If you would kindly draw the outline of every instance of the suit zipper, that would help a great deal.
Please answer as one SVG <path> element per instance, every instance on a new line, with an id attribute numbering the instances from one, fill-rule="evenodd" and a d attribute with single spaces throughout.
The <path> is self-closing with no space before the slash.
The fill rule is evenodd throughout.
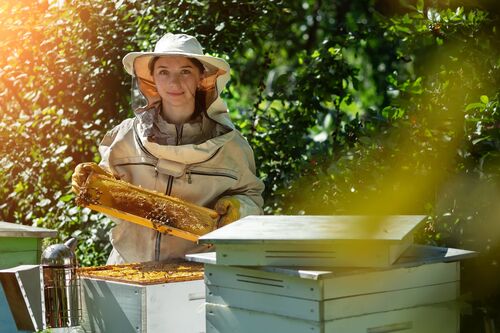
<path id="1" fill-rule="evenodd" d="M 167 183 L 167 187 L 165 193 L 166 195 L 170 196 L 172 191 L 173 182 L 174 178 L 173 176 L 169 175 L 168 178 Z"/>
<path id="2" fill-rule="evenodd" d="M 171 194 L 173 183 L 174 177 L 170 175 L 169 176 L 167 186 L 167 188 L 165 194 L 170 196 Z M 183 130 L 182 132 L 183 127 L 181 127 L 180 132 L 177 126 L 176 127 L 176 140 L 175 145 L 177 146 L 180 144 Z"/>
<path id="3" fill-rule="evenodd" d="M 155 261 L 160 261 L 161 243 L 162 233 L 158 231 L 157 231 L 156 235 L 155 246 Z M 170 175 L 168 177 L 167 183 L 167 187 L 165 193 L 165 194 L 170 196 L 172 189 L 173 181 L 174 177 Z"/>
<path id="4" fill-rule="evenodd" d="M 137 119 L 134 119 L 133 130 L 135 139 L 141 150 L 147 155 L 155 159 L 157 159 L 153 154 L 146 149 L 142 143 L 142 142 L 137 131 L 136 126 Z"/>
<path id="5" fill-rule="evenodd" d="M 161 244 L 161 239 L 162 235 L 158 230 L 156 235 L 155 250 L 155 261 L 159 261 L 160 256 Z M 165 193 L 166 195 L 170 196 L 172 191 L 174 177 L 170 175 L 168 177 L 167 183 L 167 187 Z M 181 127 L 180 132 L 177 126 L 176 127 L 176 141 L 175 145 L 177 146 L 181 142 L 182 132 L 183 127 Z"/>

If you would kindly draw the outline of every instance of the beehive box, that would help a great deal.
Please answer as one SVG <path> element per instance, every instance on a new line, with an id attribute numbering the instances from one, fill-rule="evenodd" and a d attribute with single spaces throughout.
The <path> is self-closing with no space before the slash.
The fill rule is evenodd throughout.
<path id="1" fill-rule="evenodd" d="M 453 301 L 459 296 L 460 264 L 457 260 L 475 255 L 470 251 L 413 245 L 391 268 L 380 269 L 352 268 L 337 268 L 326 270 L 316 270 L 295 268 L 269 267 L 252 268 L 218 265 L 215 254 L 205 254 L 189 255 L 189 259 L 205 262 L 205 274 L 207 310 L 207 332 L 250 332 L 247 327 L 252 327 L 253 331 L 280 332 L 336 332 L 337 321 L 348 318 L 444 302 Z"/>
<path id="2" fill-rule="evenodd" d="M 48 229 L 28 226 L 0 221 L 0 269 L 9 268 L 21 265 L 30 264 L 38 264 L 40 261 L 42 239 L 48 237 L 54 237 L 57 235 L 57 231 Z"/>
<path id="3" fill-rule="evenodd" d="M 39 264 L 41 253 L 42 239 L 48 237 L 56 237 L 57 231 L 48 229 L 28 226 L 0 221 L 0 269 L 7 269 L 22 265 L 26 265 Z M 10 309 L 3 287 L 0 284 L 0 331 L 4 332 L 28 332 L 17 329 L 14 317 Z"/>
<path id="4" fill-rule="evenodd" d="M 198 242 L 216 244 L 217 263 L 223 265 L 266 266 L 303 266 L 370 267 L 387 267 L 394 263 L 399 257 L 413 242 L 413 232 L 426 216 L 249 216 L 201 237 Z"/>
<path id="5" fill-rule="evenodd" d="M 329 321 L 322 323 L 303 321 L 288 317 L 271 315 L 272 314 L 212 304 L 207 304 L 207 333 L 253 333 L 257 332 L 288 333 L 302 333 L 306 332 L 317 333 L 348 333 L 352 332 L 381 333 L 403 332 L 408 333 L 460 333 L 460 307 L 455 303 L 448 302 L 431 305 L 400 309 L 385 312 L 381 312 Z"/>
<path id="6" fill-rule="evenodd" d="M 135 332 L 154 333 L 158 332 L 173 333 L 196 333 L 205 332 L 205 288 L 203 280 L 203 270 L 201 265 L 196 266 L 198 274 L 185 277 L 180 276 L 179 270 L 174 267 L 166 268 L 157 270 L 143 269 L 147 264 L 107 266 L 94 270 L 84 270 L 81 274 L 83 305 L 82 327 L 85 332 L 100 333 L 122 333 Z M 131 274 L 132 269 L 137 271 L 139 275 Z M 188 263 L 181 263 L 185 267 L 192 265 Z"/>

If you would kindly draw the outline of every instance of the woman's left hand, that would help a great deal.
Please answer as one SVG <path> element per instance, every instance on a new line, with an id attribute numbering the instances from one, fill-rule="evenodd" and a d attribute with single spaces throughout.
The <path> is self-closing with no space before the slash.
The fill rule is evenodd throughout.
<path id="1" fill-rule="evenodd" d="M 217 201 L 214 208 L 220 216 L 218 222 L 218 228 L 222 227 L 233 222 L 241 218 L 240 211 L 240 207 L 241 205 L 238 199 L 233 197 L 223 197 Z"/>

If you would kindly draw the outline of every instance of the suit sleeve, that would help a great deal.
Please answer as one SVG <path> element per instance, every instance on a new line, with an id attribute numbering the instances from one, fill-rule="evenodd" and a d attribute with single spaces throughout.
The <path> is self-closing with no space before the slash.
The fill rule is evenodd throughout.
<path id="1" fill-rule="evenodd" d="M 240 204 L 240 217 L 251 215 L 259 215 L 263 214 L 263 206 L 264 202 L 262 197 L 262 193 L 264 190 L 264 183 L 257 176 L 253 151 L 245 139 L 241 136 L 241 153 L 236 155 L 234 161 L 238 166 L 240 174 L 239 180 L 235 186 L 224 193 L 224 197 L 233 197 L 239 200 Z"/>
<path id="2" fill-rule="evenodd" d="M 114 175 L 114 173 L 111 167 L 110 158 L 110 148 L 113 143 L 114 142 L 118 132 L 119 132 L 120 125 L 107 132 L 103 139 L 101 141 L 98 147 L 98 150 L 100 154 L 101 160 L 99 163 L 99 166 L 113 173 Z"/>

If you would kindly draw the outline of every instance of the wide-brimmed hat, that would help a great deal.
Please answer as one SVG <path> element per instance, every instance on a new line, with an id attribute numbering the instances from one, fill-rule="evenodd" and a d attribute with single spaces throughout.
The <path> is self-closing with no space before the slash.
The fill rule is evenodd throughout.
<path id="1" fill-rule="evenodd" d="M 140 89 L 150 103 L 155 99 L 159 98 L 149 67 L 149 64 L 152 58 L 162 56 L 183 56 L 197 59 L 203 64 L 205 69 L 204 76 L 200 84 L 199 89 L 207 92 L 215 90 L 219 92 L 225 85 L 229 79 L 229 74 L 230 66 L 224 59 L 204 54 L 203 49 L 198 41 L 195 37 L 184 34 L 177 34 L 167 33 L 157 42 L 153 52 L 132 52 L 127 54 L 123 59 L 123 65 L 128 73 L 138 78 Z"/>

